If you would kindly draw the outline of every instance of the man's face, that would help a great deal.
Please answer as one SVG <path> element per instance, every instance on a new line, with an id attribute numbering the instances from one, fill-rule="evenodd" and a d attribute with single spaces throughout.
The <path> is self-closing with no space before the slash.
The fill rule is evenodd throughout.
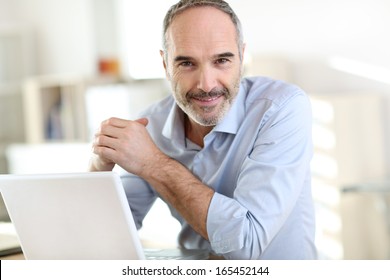
<path id="1" fill-rule="evenodd" d="M 230 108 L 233 100 L 237 94 L 241 77 L 242 60 L 239 56 L 235 27 L 228 15 L 212 7 L 198 7 L 189 9 L 176 16 L 167 31 L 167 53 L 164 57 L 164 64 L 167 76 L 171 83 L 175 100 L 178 105 L 189 117 L 193 121 L 203 126 L 214 126 L 222 119 Z"/>

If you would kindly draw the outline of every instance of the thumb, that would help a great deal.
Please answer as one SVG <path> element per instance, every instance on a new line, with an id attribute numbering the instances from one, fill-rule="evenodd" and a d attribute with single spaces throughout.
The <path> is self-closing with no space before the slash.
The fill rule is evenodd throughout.
<path id="1" fill-rule="evenodd" d="M 148 123 L 148 119 L 146 118 L 142 118 L 135 120 L 135 121 L 145 126 L 146 127 Z"/>

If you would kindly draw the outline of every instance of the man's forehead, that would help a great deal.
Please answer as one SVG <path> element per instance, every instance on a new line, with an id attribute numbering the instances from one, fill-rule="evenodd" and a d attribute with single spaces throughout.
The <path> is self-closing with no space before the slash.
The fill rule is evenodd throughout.
<path id="1" fill-rule="evenodd" d="M 205 34 L 207 31 L 211 31 L 220 33 L 224 31 L 227 33 L 235 32 L 235 27 L 229 15 L 221 11 L 216 8 L 206 6 L 208 7 L 196 7 L 190 8 L 180 13 L 174 17 L 172 22 L 167 31 L 174 37 L 177 35 L 183 36 L 183 35 L 195 33 Z"/>
<path id="2" fill-rule="evenodd" d="M 191 8 L 181 13 L 175 17 L 167 31 L 167 40 L 170 50 L 175 52 L 180 52 L 180 50 L 196 50 L 199 48 L 211 48 L 216 49 L 214 54 L 230 51 L 233 45 L 236 45 L 237 40 L 237 36 L 235 27 L 229 16 L 223 12 L 213 7 L 199 7 L 195 8 Z"/>

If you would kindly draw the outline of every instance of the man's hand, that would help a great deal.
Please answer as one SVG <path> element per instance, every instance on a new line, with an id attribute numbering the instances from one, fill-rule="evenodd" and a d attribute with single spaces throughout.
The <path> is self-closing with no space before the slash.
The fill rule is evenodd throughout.
<path id="1" fill-rule="evenodd" d="M 91 170 L 105 171 L 112 170 L 115 164 L 117 164 L 127 171 L 140 176 L 145 170 L 147 163 L 151 163 L 157 154 L 162 154 L 159 149 L 155 145 L 146 129 L 146 125 L 148 124 L 148 120 L 144 118 L 133 121 L 116 118 L 110 118 L 102 123 L 99 131 L 96 133 L 93 145 L 93 152 L 95 154 L 91 160 Z"/>

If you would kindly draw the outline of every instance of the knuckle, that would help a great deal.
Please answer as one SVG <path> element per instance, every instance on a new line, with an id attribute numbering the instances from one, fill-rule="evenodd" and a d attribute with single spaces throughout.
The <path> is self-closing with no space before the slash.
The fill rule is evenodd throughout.
<path id="1" fill-rule="evenodd" d="M 108 126 L 113 124 L 114 120 L 114 118 L 112 117 L 110 118 L 109 118 L 105 120 L 101 123 L 101 127 L 103 127 Z"/>
<path id="2" fill-rule="evenodd" d="M 101 145 L 103 140 L 101 139 L 104 138 L 100 135 L 97 135 L 95 138 L 95 145 Z"/>
<path id="3" fill-rule="evenodd" d="M 110 125 L 114 124 L 116 120 L 116 118 L 114 117 L 109 117 L 111 118 L 107 119 L 107 123 Z"/>

